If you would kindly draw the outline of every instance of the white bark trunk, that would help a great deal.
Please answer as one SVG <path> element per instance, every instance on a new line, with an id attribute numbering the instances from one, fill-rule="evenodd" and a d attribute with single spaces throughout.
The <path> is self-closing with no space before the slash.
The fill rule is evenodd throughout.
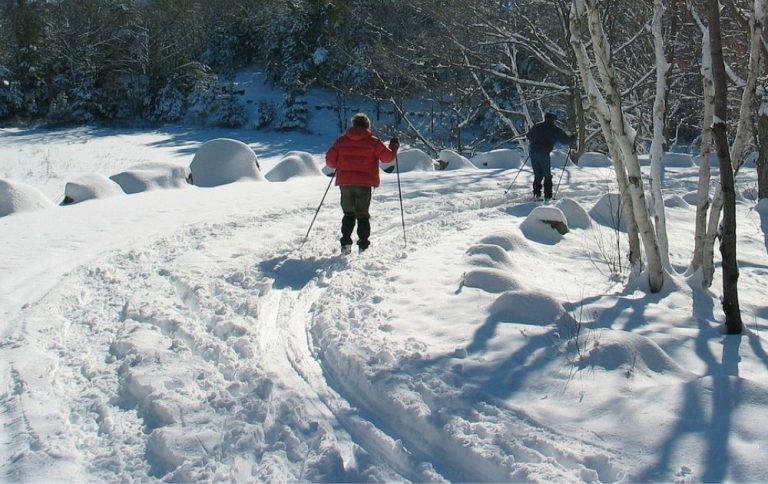
<path id="1" fill-rule="evenodd" d="M 693 255 L 688 274 L 692 274 L 704 265 L 704 259 L 707 228 L 707 215 L 710 204 L 710 199 L 709 187 L 711 179 L 710 158 L 713 140 L 712 127 L 714 116 L 714 88 L 712 75 L 710 45 L 709 40 L 709 30 L 701 21 L 696 11 L 692 12 L 702 32 L 702 60 L 701 71 L 703 87 L 704 105 L 700 151 L 697 207 L 696 208 L 694 245 Z M 709 249 L 710 258 L 709 265 L 712 266 L 711 255 L 713 251 L 713 247 Z"/>
<path id="2" fill-rule="evenodd" d="M 758 72 L 758 66 L 761 52 L 763 25 L 765 19 L 767 0 L 755 0 L 751 21 L 751 31 L 750 50 L 746 84 L 742 94 L 739 117 L 736 134 L 730 152 L 733 168 L 736 173 L 743 164 L 745 154 L 752 131 L 752 117 L 754 113 L 755 96 Z M 714 246 L 718 233 L 723 205 L 723 196 L 722 187 L 716 191 L 711 207 L 706 237 L 704 243 L 703 266 L 704 273 L 702 284 L 706 287 L 710 287 L 714 278 Z M 725 169 L 721 163 L 720 170 Z"/>
<path id="3" fill-rule="evenodd" d="M 587 18 L 592 41 L 592 45 L 606 100 L 611 113 L 610 128 L 620 148 L 627 172 L 629 184 L 629 192 L 632 199 L 634 217 L 639 230 L 648 265 L 649 284 L 651 292 L 657 292 L 661 290 L 664 280 L 664 273 L 656 235 L 647 210 L 640 166 L 635 147 L 635 131 L 626 121 L 621 104 L 621 94 L 616 80 L 611 58 L 611 53 L 607 38 L 603 30 L 600 15 L 595 0 L 577 0 L 573 3 L 583 3 L 586 7 Z"/>
<path id="4" fill-rule="evenodd" d="M 573 2 L 569 22 L 571 44 L 574 51 L 584 89 L 590 101 L 591 108 L 600 123 L 614 168 L 622 202 L 622 212 L 628 231 L 629 253 L 629 261 L 634 272 L 638 273 L 642 271 L 642 265 L 641 248 L 638 228 L 635 220 L 632 199 L 629 194 L 628 181 L 621 151 L 610 128 L 610 111 L 604 98 L 597 85 L 590 69 L 590 63 L 586 48 L 581 38 L 581 20 L 583 16 L 583 2 L 579 10 L 578 2 Z"/>
<path id="5" fill-rule="evenodd" d="M 667 271 L 672 272 L 669 257 L 669 247 L 666 224 L 665 209 L 662 190 L 663 176 L 664 133 L 665 123 L 667 86 L 666 76 L 670 67 L 665 55 L 662 34 L 662 22 L 664 7 L 662 0 L 654 0 L 654 15 L 652 26 L 656 64 L 656 90 L 653 111 L 653 139 L 651 147 L 651 166 L 649 182 L 656 233 L 662 262 Z"/>

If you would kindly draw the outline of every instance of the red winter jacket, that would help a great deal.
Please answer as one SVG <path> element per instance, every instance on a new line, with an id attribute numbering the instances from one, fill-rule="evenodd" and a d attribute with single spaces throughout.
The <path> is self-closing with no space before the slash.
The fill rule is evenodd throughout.
<path id="1" fill-rule="evenodd" d="M 336 186 L 350 185 L 378 187 L 380 182 L 379 173 L 379 160 L 385 163 L 390 163 L 395 160 L 396 153 L 388 148 L 382 141 L 374 136 L 369 129 L 352 126 L 346 134 L 338 138 L 326 154 L 326 162 L 327 166 L 336 170 Z"/>

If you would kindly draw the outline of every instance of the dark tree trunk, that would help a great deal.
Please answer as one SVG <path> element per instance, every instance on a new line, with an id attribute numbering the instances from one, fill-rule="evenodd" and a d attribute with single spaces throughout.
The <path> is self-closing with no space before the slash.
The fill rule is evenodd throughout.
<path id="1" fill-rule="evenodd" d="M 760 110 L 758 118 L 758 141 L 759 145 L 757 165 L 758 179 L 758 199 L 763 199 L 768 198 L 768 107 L 763 100 L 763 106 Z"/>
<path id="2" fill-rule="evenodd" d="M 727 334 L 738 334 L 743 330 L 738 297 L 738 284 L 739 272 L 736 254 L 737 247 L 734 172 L 731 161 L 726 127 L 727 111 L 727 93 L 726 74 L 723 57 L 718 0 L 707 0 L 712 66 L 715 96 L 715 102 L 713 132 L 717 153 L 720 161 L 720 174 L 723 197 L 723 208 L 721 226 L 720 249 L 722 258 L 723 288 L 722 304 L 725 315 Z"/>

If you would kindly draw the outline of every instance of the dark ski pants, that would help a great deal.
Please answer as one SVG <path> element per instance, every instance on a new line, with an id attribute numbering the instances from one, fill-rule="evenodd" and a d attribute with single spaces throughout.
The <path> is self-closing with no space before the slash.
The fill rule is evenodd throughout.
<path id="1" fill-rule="evenodd" d="M 542 182 L 543 180 L 544 196 L 546 198 L 552 198 L 552 189 L 553 185 L 552 180 L 550 153 L 546 152 L 531 151 L 530 155 L 531 163 L 534 172 L 533 193 L 536 198 L 541 196 Z"/>
<path id="2" fill-rule="evenodd" d="M 358 246 L 364 250 L 370 245 L 369 239 L 371 231 L 369 209 L 372 196 L 372 188 L 367 186 L 341 186 L 341 205 L 343 212 L 342 225 L 341 230 L 342 236 L 340 240 L 342 245 L 350 245 L 353 243 L 351 236 L 357 223 Z"/>

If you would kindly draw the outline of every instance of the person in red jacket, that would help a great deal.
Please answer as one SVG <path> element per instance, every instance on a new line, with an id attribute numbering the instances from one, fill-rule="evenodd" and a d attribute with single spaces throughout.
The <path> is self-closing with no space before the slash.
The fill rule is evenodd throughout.
<path id="1" fill-rule="evenodd" d="M 358 246 L 360 251 L 366 250 L 370 244 L 370 220 L 369 210 L 373 188 L 378 187 L 380 183 L 380 174 L 379 162 L 390 163 L 394 161 L 399 147 L 398 138 L 392 138 L 388 146 L 372 134 L 370 120 L 366 114 L 358 113 L 352 117 L 352 126 L 345 134 L 336 140 L 326 154 L 326 163 L 328 167 L 335 169 L 336 185 L 340 187 L 343 214 L 340 240 L 342 252 L 349 253 L 353 242 L 351 236 L 357 223 Z"/>

